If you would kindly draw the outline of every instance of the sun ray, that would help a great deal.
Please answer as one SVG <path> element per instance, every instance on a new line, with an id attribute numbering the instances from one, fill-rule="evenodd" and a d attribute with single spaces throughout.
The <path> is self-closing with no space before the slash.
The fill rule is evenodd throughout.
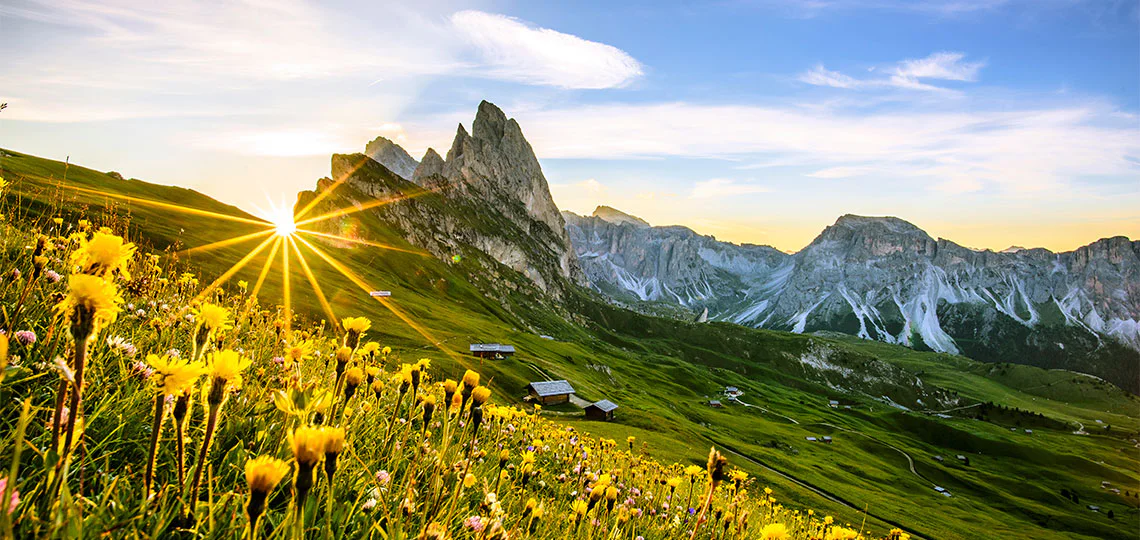
<path id="1" fill-rule="evenodd" d="M 357 239 L 315 231 L 303 229 L 297 229 L 297 233 L 309 234 L 330 239 L 365 245 L 382 249 L 390 250 L 423 256 L 428 256 L 429 254 L 422 251 L 400 248 L 393 246 L 360 239 Z"/>
<path id="2" fill-rule="evenodd" d="M 251 293 L 251 298 L 256 298 L 267 277 L 273 262 L 283 240 L 283 237 L 275 236 L 273 245 Z"/>
<path id="3" fill-rule="evenodd" d="M 398 318 L 440 350 L 455 360 L 461 361 L 456 353 L 444 347 L 441 342 L 434 337 L 384 297 L 373 297 Z M 364 292 L 370 293 L 372 289 L 359 276 L 305 239 L 298 236 L 297 240 L 310 249 L 319 257 L 351 281 Z"/>
<path id="4" fill-rule="evenodd" d="M 327 300 L 314 275 L 296 243 L 293 237 L 287 237 L 287 241 L 297 258 L 297 261 L 307 279 L 313 288 L 319 302 L 329 318 L 329 322 L 336 328 L 340 328 L 336 314 Z"/>
<path id="5" fill-rule="evenodd" d="M 205 298 L 218 287 L 234 275 L 266 247 L 272 240 L 272 238 L 267 238 L 231 267 L 208 286 L 201 291 L 188 305 L 191 305 L 201 301 Z"/>
<path id="6" fill-rule="evenodd" d="M 274 225 L 267 222 L 219 213 L 168 203 L 119 194 L 112 193 L 74 186 L 69 186 L 68 189 L 122 200 L 143 205 L 147 205 L 188 214 L 262 226 L 271 227 Z"/>
<path id="7" fill-rule="evenodd" d="M 287 246 L 282 250 L 283 278 L 284 324 L 285 334 L 288 335 L 291 333 L 291 324 L 292 320 L 291 303 L 290 277 L 289 270 L 289 250 Z"/>
<path id="8" fill-rule="evenodd" d="M 211 243 L 206 245 L 186 249 L 177 253 L 181 255 L 187 255 L 221 248 L 245 242 L 265 235 L 273 234 L 273 229 L 266 230 L 257 232 Z"/>
<path id="9" fill-rule="evenodd" d="M 273 242 L 270 251 L 262 268 L 259 273 L 258 277 L 247 301 L 247 305 L 243 310 L 238 320 L 244 319 L 249 313 L 252 310 L 261 288 L 270 270 L 277 252 L 280 247 L 283 238 L 279 236 L 272 237 Z"/>

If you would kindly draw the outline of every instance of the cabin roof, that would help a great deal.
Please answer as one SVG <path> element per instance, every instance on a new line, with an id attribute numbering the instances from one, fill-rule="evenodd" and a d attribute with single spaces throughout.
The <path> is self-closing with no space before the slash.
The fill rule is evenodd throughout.
<path id="1" fill-rule="evenodd" d="M 507 345 L 495 343 L 478 343 L 469 345 L 469 349 L 471 353 L 480 352 L 491 352 L 512 354 L 515 353 L 515 347 L 512 345 Z"/>
<path id="2" fill-rule="evenodd" d="M 542 397 L 575 393 L 575 391 L 568 381 L 564 380 L 557 380 L 553 381 L 538 381 L 529 383 L 528 387 L 538 395 Z"/>
<path id="3" fill-rule="evenodd" d="M 591 407 L 595 407 L 599 409 L 604 412 L 609 412 L 617 409 L 618 405 L 608 400 L 604 399 L 595 402 L 587 406 L 587 408 Z"/>

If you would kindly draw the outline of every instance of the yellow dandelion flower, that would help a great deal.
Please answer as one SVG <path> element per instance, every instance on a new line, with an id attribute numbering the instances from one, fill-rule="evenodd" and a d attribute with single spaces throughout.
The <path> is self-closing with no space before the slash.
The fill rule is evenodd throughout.
<path id="1" fill-rule="evenodd" d="M 200 376 L 207 372 L 207 366 L 201 362 L 192 362 L 180 359 L 173 359 L 165 355 L 161 356 L 149 354 L 146 359 L 146 363 L 155 370 L 155 382 L 159 391 L 165 395 L 182 395 L 191 389 Z"/>
<path id="2" fill-rule="evenodd" d="M 241 381 L 241 373 L 251 364 L 251 360 L 232 350 L 226 350 L 210 353 L 208 364 L 211 379 L 224 381 L 235 387 L 240 387 Z"/>
<path id="3" fill-rule="evenodd" d="M 68 294 L 61 303 L 57 305 L 57 310 L 70 318 L 72 324 L 91 324 L 89 331 L 96 331 L 101 327 L 115 321 L 123 301 L 114 283 L 105 280 L 99 277 L 83 274 L 74 274 L 68 277 Z"/>
<path id="4" fill-rule="evenodd" d="M 484 386 L 476 386 L 472 392 L 471 397 L 475 404 L 479 406 L 483 405 L 489 398 L 491 394 L 491 390 Z"/>
<path id="5" fill-rule="evenodd" d="M 358 367 L 354 367 L 347 370 L 345 374 L 345 383 L 350 386 L 359 386 L 363 382 L 364 376 L 364 371 Z"/>
<path id="6" fill-rule="evenodd" d="M 212 303 L 205 303 L 195 310 L 195 317 L 197 324 L 200 328 L 205 328 L 210 331 L 218 331 L 225 330 L 230 328 L 230 310 Z"/>
<path id="7" fill-rule="evenodd" d="M 305 426 L 294 429 L 289 435 L 289 441 L 293 454 L 294 458 L 297 462 L 302 464 L 311 465 L 321 460 L 324 456 L 325 436 L 320 428 Z"/>
<path id="8" fill-rule="evenodd" d="M 480 376 L 478 373 L 471 370 L 466 370 L 464 375 L 462 379 L 462 382 L 465 388 L 476 388 L 479 384 Z"/>
<path id="9" fill-rule="evenodd" d="M 463 487 L 469 489 L 475 485 L 476 481 L 476 477 L 473 474 L 469 473 L 464 476 L 463 482 Z"/>
<path id="10" fill-rule="evenodd" d="M 571 505 L 571 513 L 579 517 L 584 516 L 588 510 L 588 506 L 586 502 L 579 499 L 574 501 Z"/>
<path id="11" fill-rule="evenodd" d="M 252 492 L 261 493 L 267 493 L 272 491 L 288 473 L 290 468 L 284 461 L 270 456 L 261 456 L 256 458 L 248 460 L 245 465 L 245 473 L 248 486 Z"/>
<path id="12" fill-rule="evenodd" d="M 772 523 L 763 527 L 760 536 L 761 540 L 784 540 L 788 538 L 787 527 L 781 523 Z"/>
<path id="13" fill-rule="evenodd" d="M 362 352 L 367 355 L 370 354 L 375 354 L 380 349 L 380 345 L 376 341 L 372 341 L 365 344 L 362 348 Z"/>
<path id="14" fill-rule="evenodd" d="M 78 249 L 72 253 L 72 262 L 80 267 L 82 273 L 106 277 L 117 271 L 126 279 L 131 279 L 127 267 L 136 250 L 133 243 L 124 243 L 122 238 L 116 235 L 103 232 L 96 232 L 89 240 L 84 239 Z"/>
<path id="15" fill-rule="evenodd" d="M 346 331 L 353 332 L 360 334 L 366 331 L 370 328 L 371 324 L 370 320 L 364 317 L 347 317 L 342 320 L 342 326 Z"/>

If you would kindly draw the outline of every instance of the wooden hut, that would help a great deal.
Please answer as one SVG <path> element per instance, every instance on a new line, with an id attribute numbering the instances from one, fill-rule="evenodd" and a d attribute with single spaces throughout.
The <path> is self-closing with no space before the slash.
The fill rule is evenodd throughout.
<path id="1" fill-rule="evenodd" d="M 608 400 L 603 399 L 589 405 L 584 408 L 585 415 L 587 419 L 608 421 L 612 420 L 614 416 L 614 412 L 619 406 Z"/>
<path id="2" fill-rule="evenodd" d="M 543 405 L 550 405 L 568 402 L 571 394 L 575 394 L 575 391 L 568 381 L 564 380 L 557 380 L 555 381 L 539 381 L 529 383 L 527 387 L 530 396 Z"/>

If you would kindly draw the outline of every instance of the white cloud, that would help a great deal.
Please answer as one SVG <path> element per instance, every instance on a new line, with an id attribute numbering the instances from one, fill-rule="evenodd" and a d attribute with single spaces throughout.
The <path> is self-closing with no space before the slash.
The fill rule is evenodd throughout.
<path id="1" fill-rule="evenodd" d="M 873 167 L 851 166 L 839 166 L 822 169 L 804 175 L 809 177 L 825 179 L 835 179 L 865 176 L 873 173 L 877 170 Z"/>
<path id="2" fill-rule="evenodd" d="M 610 45 L 586 40 L 576 36 L 545 28 L 532 27 L 512 17 L 469 10 L 456 13 L 451 18 L 452 24 L 470 44 L 474 46 L 482 63 L 488 67 L 474 69 L 475 74 L 486 68 L 493 77 L 519 82 L 568 88 L 593 89 L 620 87 L 627 85 L 643 73 L 640 63 L 624 51 Z"/>
<path id="3" fill-rule="evenodd" d="M 738 183 L 735 179 L 716 178 L 698 182 L 694 185 L 690 194 L 690 198 L 699 199 L 719 198 L 733 196 L 761 193 L 771 191 L 766 187 L 751 183 Z"/>
<path id="4" fill-rule="evenodd" d="M 798 79 L 805 83 L 817 86 L 826 86 L 847 89 L 854 88 L 861 85 L 861 82 L 847 75 L 835 71 L 827 70 L 823 65 L 817 65 L 816 67 L 800 75 Z"/>
<path id="5" fill-rule="evenodd" d="M 964 62 L 965 54 L 958 52 L 938 52 L 921 59 L 905 59 L 894 65 L 881 70 L 872 69 L 872 72 L 882 71 L 888 75 L 884 77 L 859 79 L 839 72 L 826 69 L 823 65 L 818 65 L 798 76 L 799 81 L 816 86 L 823 86 L 846 89 L 892 88 L 929 91 L 947 91 L 943 88 L 927 83 L 921 80 L 935 80 L 965 82 L 975 82 L 978 74 L 985 62 Z"/>

